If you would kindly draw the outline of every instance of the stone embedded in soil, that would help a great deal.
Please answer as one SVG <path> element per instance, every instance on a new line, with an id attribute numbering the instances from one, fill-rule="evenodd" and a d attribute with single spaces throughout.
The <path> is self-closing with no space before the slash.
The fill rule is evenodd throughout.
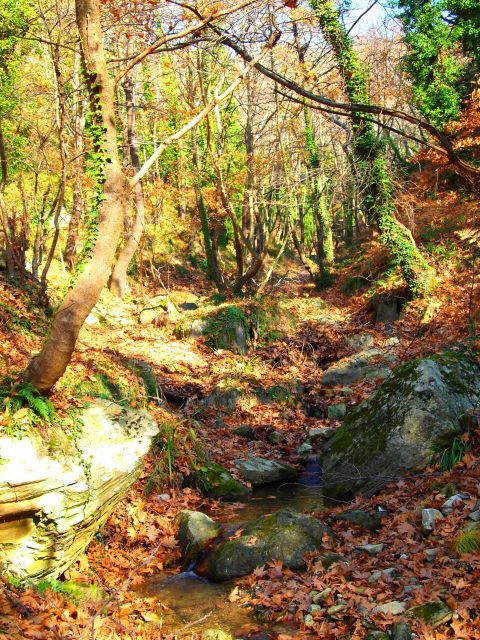
<path id="1" fill-rule="evenodd" d="M 180 513 L 179 518 L 178 539 L 184 563 L 188 564 L 197 559 L 210 542 L 220 535 L 222 527 L 216 523 L 208 516 L 201 512 L 189 510 L 185 510 Z"/>
<path id="2" fill-rule="evenodd" d="M 410 608 L 406 613 L 407 616 L 413 619 L 422 620 L 431 627 L 435 628 L 444 624 L 451 620 L 453 614 L 449 607 L 441 601 L 433 601 Z"/>
<path id="3" fill-rule="evenodd" d="M 274 513 L 259 518 L 249 523 L 238 537 L 220 542 L 212 548 L 196 569 L 199 574 L 215 580 L 226 580 L 245 575 L 253 571 L 256 567 L 272 561 L 281 561 L 285 567 L 292 569 L 305 569 L 304 555 L 310 552 L 322 550 L 324 536 L 332 536 L 329 528 L 314 517 L 301 514 L 290 509 L 283 509 Z M 319 556 L 327 565 L 342 559 L 338 554 L 323 552 Z"/>
<path id="4" fill-rule="evenodd" d="M 346 414 L 346 403 L 337 403 L 339 404 L 330 405 L 327 410 L 327 416 L 329 420 L 340 420 L 344 418 Z"/>
<path id="5" fill-rule="evenodd" d="M 392 627 L 391 634 L 392 640 L 412 640 L 412 632 L 411 628 L 409 624 L 405 622 L 397 622 Z"/>
<path id="6" fill-rule="evenodd" d="M 385 545 L 381 543 L 377 544 L 369 544 L 361 545 L 355 548 L 361 551 L 364 551 L 370 555 L 373 556 L 377 555 L 383 551 L 385 547 Z"/>
<path id="7" fill-rule="evenodd" d="M 381 350 L 373 348 L 362 351 L 349 357 L 343 359 L 326 369 L 322 375 L 320 381 L 323 385 L 332 386 L 347 386 L 361 380 L 381 378 L 382 379 L 386 378 L 391 375 L 390 365 L 397 360 L 394 356 L 386 354 Z"/>
<path id="8" fill-rule="evenodd" d="M 241 437 L 251 440 L 255 438 L 255 431 L 249 425 L 245 424 L 241 424 L 235 428 L 235 434 Z"/>
<path id="9" fill-rule="evenodd" d="M 422 528 L 424 532 L 431 532 L 435 527 L 437 521 L 443 519 L 444 516 L 442 514 L 439 510 L 432 508 L 426 508 L 422 510 Z"/>
<path id="10" fill-rule="evenodd" d="M 235 464 L 242 478 L 255 486 L 277 482 L 292 480 L 296 478 L 298 474 L 297 470 L 291 466 L 282 462 L 254 456 L 240 460 L 236 460 Z"/>
<path id="11" fill-rule="evenodd" d="M 331 517 L 332 519 L 342 521 L 347 521 L 352 524 L 366 529 L 370 531 L 376 531 L 382 526 L 382 515 L 377 512 L 369 512 L 361 510 L 351 510 Z"/>
<path id="12" fill-rule="evenodd" d="M 377 606 L 373 610 L 374 613 L 381 613 L 387 615 L 398 615 L 403 614 L 406 610 L 406 604 L 403 602 L 394 600 L 394 601 L 387 602 Z"/>
<path id="13" fill-rule="evenodd" d="M 313 427 L 308 430 L 308 436 L 313 442 L 320 441 L 324 441 L 329 439 L 335 432 L 335 427 Z"/>
<path id="14" fill-rule="evenodd" d="M 348 336 L 345 340 L 349 347 L 355 351 L 359 351 L 370 348 L 374 346 L 374 338 L 372 335 L 364 333 L 365 334 L 355 334 Z"/>

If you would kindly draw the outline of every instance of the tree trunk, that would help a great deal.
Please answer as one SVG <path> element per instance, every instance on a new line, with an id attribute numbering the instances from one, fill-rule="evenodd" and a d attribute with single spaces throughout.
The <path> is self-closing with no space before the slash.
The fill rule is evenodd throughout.
<path id="1" fill-rule="evenodd" d="M 366 181 L 363 193 L 363 211 L 368 225 L 376 225 L 381 233 L 381 238 L 401 270 L 406 284 L 413 297 L 423 296 L 428 291 L 433 271 L 417 247 L 411 233 L 396 220 L 394 213 L 394 186 L 390 177 L 382 141 L 378 140 L 372 123 L 364 120 L 360 112 L 352 116 L 352 144 L 355 160 L 365 176 Z M 310 0 L 310 4 L 317 18 L 324 37 L 333 49 L 347 97 L 352 103 L 369 104 L 368 82 L 366 72 L 353 47 L 353 42 L 341 22 L 339 11 L 331 0 Z"/>
<path id="2" fill-rule="evenodd" d="M 95 157 L 99 158 L 97 169 L 97 192 L 90 215 L 92 222 L 84 252 L 84 260 L 75 283 L 66 296 L 55 315 L 49 336 L 40 354 L 32 359 L 26 370 L 26 377 L 43 393 L 48 393 L 65 371 L 75 348 L 77 338 L 83 323 L 97 301 L 110 273 L 129 201 L 129 183 L 123 172 L 119 161 L 116 130 L 113 87 L 107 70 L 101 26 L 99 0 L 76 0 L 76 19 L 80 37 L 85 79 L 87 88 L 92 119 L 92 128 L 97 144 Z"/>
<path id="3" fill-rule="evenodd" d="M 72 84 L 72 88 L 78 95 L 74 108 L 73 122 L 74 132 L 73 150 L 74 156 L 74 173 L 73 196 L 72 211 L 68 231 L 66 246 L 66 261 L 69 268 L 73 270 L 78 247 L 79 228 L 83 210 L 82 180 L 83 160 L 83 136 L 86 114 L 85 106 L 81 94 L 80 54 L 75 52 Z"/>
<path id="4" fill-rule="evenodd" d="M 128 285 L 127 271 L 131 261 L 136 253 L 142 237 L 145 225 L 145 217 L 143 187 L 141 181 L 135 184 L 134 190 L 135 206 L 135 216 L 132 228 L 123 248 L 120 253 L 112 273 L 110 284 L 110 291 L 122 299 L 125 295 Z M 131 162 L 133 168 L 135 173 L 139 171 L 141 166 L 138 151 L 138 144 L 135 132 L 134 94 L 132 80 L 126 78 L 123 84 L 127 109 L 127 138 Z"/>

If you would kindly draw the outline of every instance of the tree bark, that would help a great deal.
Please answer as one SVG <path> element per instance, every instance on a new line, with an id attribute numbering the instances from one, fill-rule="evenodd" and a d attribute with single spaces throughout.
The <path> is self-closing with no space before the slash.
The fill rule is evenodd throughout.
<path id="1" fill-rule="evenodd" d="M 113 294 L 123 299 L 126 293 L 128 286 L 127 270 L 139 246 L 143 233 L 145 225 L 145 220 L 144 197 L 142 184 L 140 180 L 134 187 L 135 211 L 134 223 L 125 244 L 118 257 L 111 276 L 110 289 Z M 135 132 L 135 122 L 134 99 L 133 82 L 127 77 L 123 82 L 127 111 L 127 140 L 132 167 L 137 174 L 141 167 L 138 149 L 138 143 Z"/>
<path id="2" fill-rule="evenodd" d="M 26 370 L 26 377 L 43 393 L 48 393 L 65 371 L 73 353 L 79 332 L 86 318 L 97 301 L 110 273 L 129 201 L 129 183 L 122 170 L 119 160 L 116 130 L 113 85 L 107 71 L 100 17 L 99 0 L 76 0 L 76 21 L 79 32 L 84 70 L 93 124 L 101 134 L 101 142 L 98 146 L 104 157 L 103 175 L 97 215 L 92 228 L 97 231 L 92 237 L 91 253 L 86 255 L 84 267 L 79 273 L 76 282 L 67 294 L 55 315 L 49 336 L 40 354 L 32 359 Z"/>

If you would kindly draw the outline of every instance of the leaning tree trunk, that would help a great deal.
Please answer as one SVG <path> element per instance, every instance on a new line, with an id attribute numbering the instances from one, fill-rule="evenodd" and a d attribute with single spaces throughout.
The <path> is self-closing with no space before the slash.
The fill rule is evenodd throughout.
<path id="1" fill-rule="evenodd" d="M 389 170 L 384 152 L 384 144 L 378 140 L 372 123 L 364 119 L 361 113 L 352 116 L 352 147 L 356 161 L 366 177 L 363 199 L 363 209 L 368 224 L 375 224 L 380 230 L 382 240 L 401 269 L 404 279 L 412 297 L 424 296 L 430 287 L 433 271 L 416 245 L 411 233 L 395 219 L 394 186 L 389 174 Z M 309 0 L 324 36 L 334 52 L 347 96 L 351 103 L 369 104 L 368 82 L 366 72 L 354 49 L 352 40 L 341 23 L 339 10 L 335 6 L 332 0 Z"/>
<path id="2" fill-rule="evenodd" d="M 80 37 L 85 79 L 88 92 L 91 121 L 91 133 L 96 147 L 94 156 L 97 164 L 91 169 L 97 183 L 89 217 L 90 224 L 82 258 L 78 269 L 78 277 L 57 311 L 47 340 L 40 354 L 32 359 L 26 370 L 26 376 L 42 393 L 49 392 L 65 371 L 73 353 L 79 332 L 86 318 L 97 301 L 110 273 L 129 200 L 129 183 L 122 170 L 118 155 L 113 86 L 108 74 L 104 52 L 98 0 L 76 0 L 76 19 Z"/>
<path id="3" fill-rule="evenodd" d="M 110 287 L 111 292 L 121 298 L 125 296 L 128 286 L 127 270 L 139 246 L 143 233 L 145 225 L 144 195 L 141 181 L 137 181 L 134 188 L 135 206 L 135 214 L 133 226 L 123 248 L 120 253 L 117 260 L 111 276 Z M 126 78 L 123 84 L 127 109 L 127 139 L 132 167 L 137 174 L 140 169 L 140 162 L 138 150 L 138 144 L 135 132 L 135 118 L 134 103 L 133 84 L 130 78 Z"/>

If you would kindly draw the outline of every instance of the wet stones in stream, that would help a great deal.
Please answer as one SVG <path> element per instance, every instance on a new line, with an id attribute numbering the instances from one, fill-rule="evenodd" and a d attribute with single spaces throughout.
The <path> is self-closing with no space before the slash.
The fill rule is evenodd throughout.
<path id="1" fill-rule="evenodd" d="M 300 570 L 306 567 L 304 559 L 305 554 L 315 551 L 322 551 L 324 536 L 333 537 L 329 527 L 312 516 L 304 515 L 290 509 L 282 509 L 274 513 L 262 516 L 249 523 L 236 537 L 222 540 L 213 546 L 195 568 L 196 573 L 216 581 L 228 580 L 251 573 L 256 567 L 272 561 L 280 561 L 287 568 Z M 320 557 L 327 566 L 341 559 L 340 555 L 325 551 Z"/>
<path id="2" fill-rule="evenodd" d="M 295 479 L 298 474 L 297 470 L 292 466 L 282 462 L 254 456 L 248 458 L 235 461 L 235 465 L 241 477 L 245 480 L 249 482 L 254 486 L 258 486 L 271 483 L 287 481 Z"/>

